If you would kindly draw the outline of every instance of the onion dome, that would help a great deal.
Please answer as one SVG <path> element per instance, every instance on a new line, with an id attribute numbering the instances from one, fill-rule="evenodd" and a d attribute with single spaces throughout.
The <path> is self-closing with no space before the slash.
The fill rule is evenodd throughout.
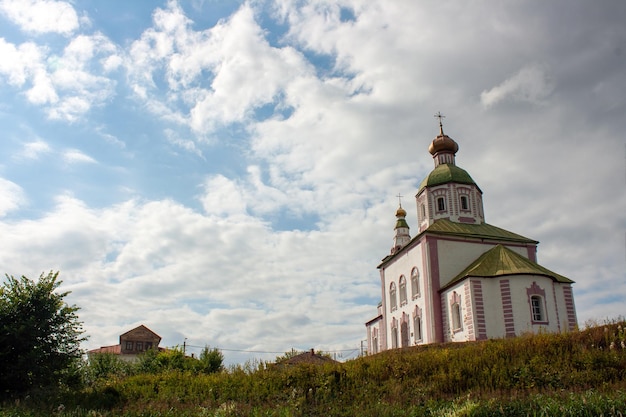
<path id="1" fill-rule="evenodd" d="M 436 154 L 442 152 L 450 152 L 454 154 L 459 150 L 459 146 L 453 139 L 446 135 L 442 133 L 433 140 L 428 149 L 430 154 L 434 156 Z"/>
<path id="2" fill-rule="evenodd" d="M 456 183 L 472 185 L 476 185 L 476 184 L 469 174 L 463 169 L 455 165 L 449 164 L 440 164 L 432 171 L 429 174 L 421 183 L 419 187 L 418 192 L 426 187 L 430 187 L 447 183 Z"/>

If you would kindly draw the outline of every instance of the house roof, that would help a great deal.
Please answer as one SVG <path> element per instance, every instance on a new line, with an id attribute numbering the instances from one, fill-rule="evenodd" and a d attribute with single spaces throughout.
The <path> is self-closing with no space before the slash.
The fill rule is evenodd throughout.
<path id="1" fill-rule="evenodd" d="M 278 363 L 284 365 L 295 365 L 304 363 L 311 364 L 316 364 L 335 363 L 336 361 L 329 357 L 324 355 L 316 354 L 312 348 L 311 350 L 294 356 Z"/>
<path id="2" fill-rule="evenodd" d="M 120 339 L 125 336 L 131 335 L 131 334 L 139 332 L 142 333 L 149 333 L 160 340 L 161 340 L 161 337 L 157 334 L 145 326 L 141 325 L 124 333 L 120 335 Z"/>
<path id="3" fill-rule="evenodd" d="M 103 354 L 107 353 L 114 354 L 118 355 L 121 354 L 121 346 L 119 343 L 118 345 L 106 346 L 90 350 L 86 353 L 91 354 Z"/>
<path id="4" fill-rule="evenodd" d="M 506 247 L 502 245 L 497 245 L 481 255 L 447 284 L 441 289 L 443 290 L 469 277 L 476 277 L 487 278 L 504 276 L 509 275 L 536 275 L 545 276 L 559 283 L 573 283 L 574 281 L 559 274 L 555 273 Z"/>

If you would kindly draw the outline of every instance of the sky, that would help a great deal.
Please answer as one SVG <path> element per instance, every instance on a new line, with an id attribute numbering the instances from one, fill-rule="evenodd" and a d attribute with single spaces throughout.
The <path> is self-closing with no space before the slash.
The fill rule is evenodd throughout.
<path id="1" fill-rule="evenodd" d="M 364 323 L 374 317 L 381 295 L 378 262 L 391 251 L 399 193 L 413 236 L 418 227 L 414 196 L 420 181 L 435 167 L 427 147 L 440 130 L 434 114 L 442 112 L 444 131 L 459 144 L 456 164 L 468 171 L 483 192 L 486 222 L 539 241 L 538 262 L 573 281 L 579 325 L 615 319 L 626 314 L 626 4 L 623 0 L 486 1 L 383 0 L 198 0 L 125 2 L 105 0 L 0 0 L 0 273 L 33 278 L 57 270 L 67 302 L 76 305 L 87 336 L 85 350 L 118 343 L 119 335 L 143 323 L 162 337 L 161 346 L 185 346 L 191 354 L 206 346 L 221 348 L 227 364 L 273 359 L 285 351 L 315 349 L 333 353 L 339 359 L 355 358 L 366 336 Z"/>

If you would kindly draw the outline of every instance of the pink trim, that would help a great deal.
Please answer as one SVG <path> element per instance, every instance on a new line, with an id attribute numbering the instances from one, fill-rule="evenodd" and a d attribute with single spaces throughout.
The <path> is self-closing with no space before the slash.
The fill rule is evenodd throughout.
<path id="1" fill-rule="evenodd" d="M 553 299 L 555 307 L 556 317 L 557 328 L 558 332 L 561 332 L 561 328 L 559 310 L 556 293 L 555 282 L 552 281 L 552 289 Z"/>
<path id="2" fill-rule="evenodd" d="M 487 340 L 486 321 L 484 307 L 483 293 L 482 288 L 482 281 L 478 280 L 471 280 L 471 283 L 473 295 L 475 309 L 476 329 L 476 340 Z"/>
<path id="3" fill-rule="evenodd" d="M 515 337 L 515 327 L 512 304 L 511 294 L 510 287 L 510 283 L 508 279 L 500 280 L 500 289 L 502 302 L 502 306 L 504 315 L 505 333 L 505 337 Z"/>
<path id="4" fill-rule="evenodd" d="M 571 285 L 563 286 L 563 291 L 566 309 L 567 315 L 568 326 L 568 330 L 573 330 L 577 328 L 577 320 L 575 308 L 574 304 L 573 293 Z"/>
<path id="5" fill-rule="evenodd" d="M 476 223 L 476 220 L 472 217 L 459 217 L 459 222 L 464 223 Z"/>
<path id="6" fill-rule="evenodd" d="M 387 288 L 385 280 L 385 269 L 381 267 L 380 272 L 382 295 L 382 318 L 381 335 L 381 339 L 379 342 L 381 346 L 381 350 L 387 350 L 387 316 L 386 311 L 387 313 L 386 298 L 386 288 Z"/>
<path id="7" fill-rule="evenodd" d="M 431 293 L 432 304 L 435 333 L 435 340 L 432 342 L 440 343 L 444 341 L 443 322 L 443 314 L 441 306 L 441 298 L 439 294 L 440 286 L 440 276 L 438 254 L 438 238 L 427 236 L 424 242 L 427 244 L 429 253 Z"/>
<path id="8" fill-rule="evenodd" d="M 527 247 L 528 253 L 528 259 L 532 261 L 533 262 L 537 263 L 536 256 L 537 249 L 536 245 L 531 245 Z"/>

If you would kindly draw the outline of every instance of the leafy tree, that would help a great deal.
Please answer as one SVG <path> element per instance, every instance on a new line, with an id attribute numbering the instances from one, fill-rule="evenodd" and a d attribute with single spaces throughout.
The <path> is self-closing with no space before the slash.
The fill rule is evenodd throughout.
<path id="1" fill-rule="evenodd" d="M 212 373 L 221 371 L 223 368 L 223 354 L 216 348 L 212 349 L 205 347 L 198 358 L 186 356 L 181 348 L 177 347 L 176 348 L 159 351 L 156 349 L 151 349 L 141 354 L 136 370 L 141 373 L 157 373 L 171 370 L 186 371 L 190 371 L 194 373 Z"/>
<path id="2" fill-rule="evenodd" d="M 198 360 L 198 371 L 204 373 L 213 373 L 221 371 L 223 368 L 223 363 L 224 357 L 220 350 L 216 348 L 211 349 L 207 346 L 201 351 Z"/>
<path id="3" fill-rule="evenodd" d="M 68 376 L 73 376 L 72 370 L 81 357 L 80 342 L 84 340 L 82 325 L 77 316 L 78 307 L 69 305 L 63 301 L 69 292 L 55 292 L 62 282 L 58 280 L 58 273 L 51 272 L 46 275 L 42 273 L 37 283 L 23 276 L 19 279 L 6 275 L 6 280 L 0 288 L 0 395 L 22 393 L 34 388 L 50 386 L 67 380 Z"/>

